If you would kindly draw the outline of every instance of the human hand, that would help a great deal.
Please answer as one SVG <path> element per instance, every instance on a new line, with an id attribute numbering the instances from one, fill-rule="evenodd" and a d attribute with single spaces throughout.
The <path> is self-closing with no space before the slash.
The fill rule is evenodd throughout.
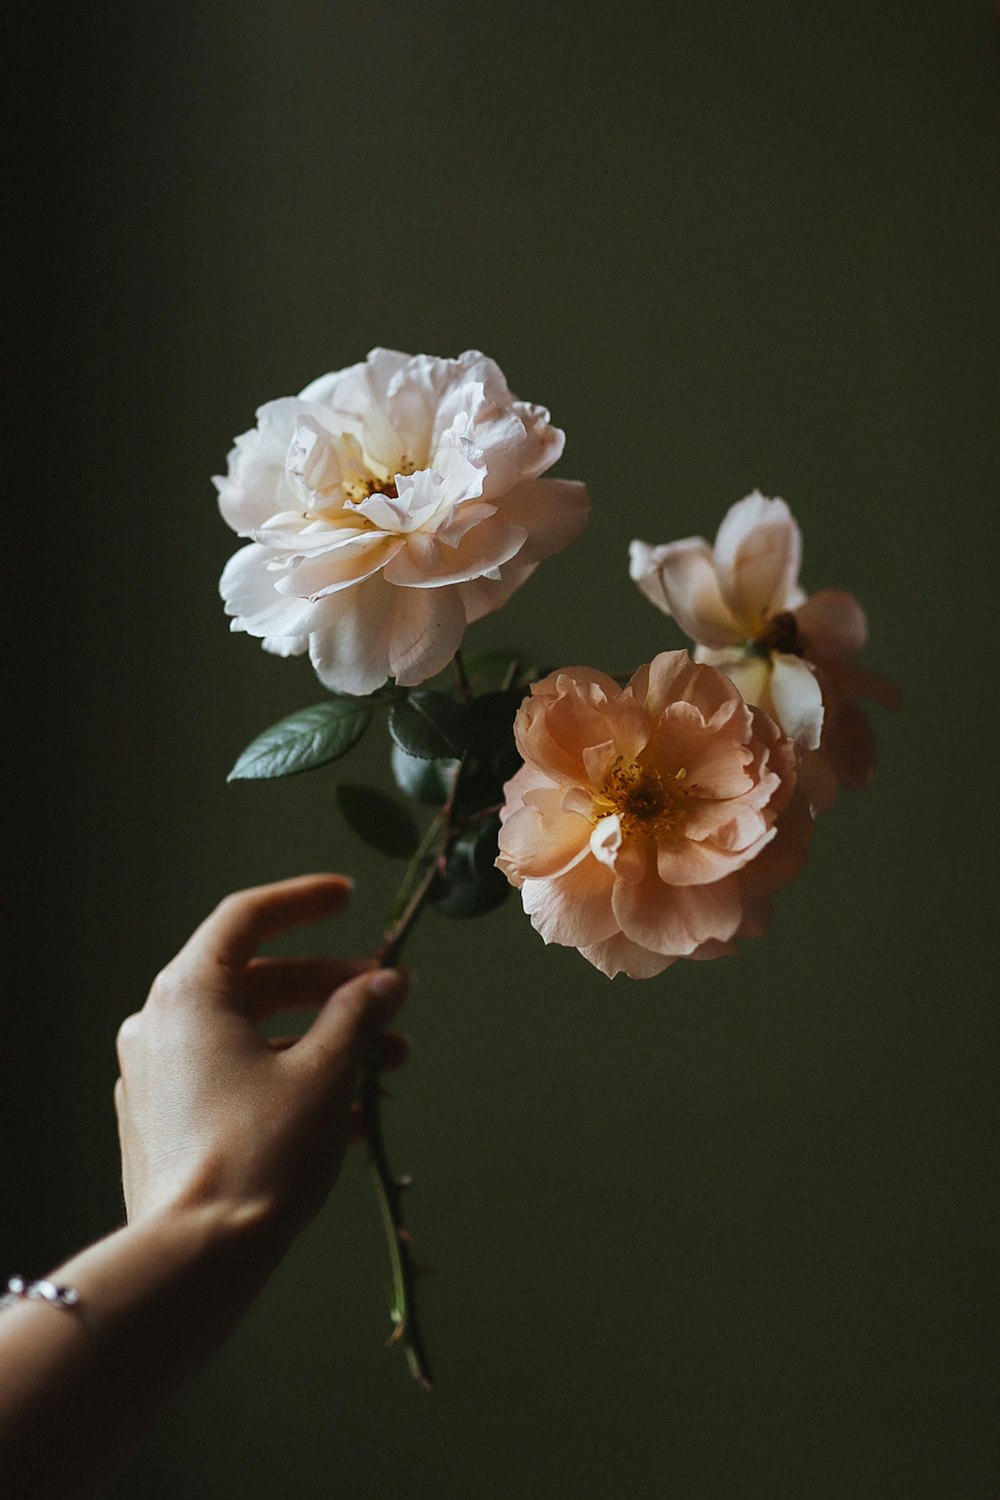
<path id="1" fill-rule="evenodd" d="M 130 1223 L 172 1206 L 212 1206 L 236 1222 L 262 1222 L 288 1240 L 319 1210 L 337 1178 L 351 1130 L 351 1103 L 364 1054 L 402 1004 L 410 982 L 403 971 L 376 969 L 374 959 L 256 957 L 260 943 L 290 928 L 336 915 L 350 899 L 351 881 L 336 875 L 310 875 L 240 892 L 226 897 L 155 980 L 143 1010 L 124 1021 L 117 1040 L 121 1075 L 115 1089 L 127 1214 Z M 261 1020 L 282 1010 L 320 1007 L 310 1029 L 299 1039 L 268 1040 L 257 1027 Z M 398 1061 L 399 1041 L 385 1049 Z"/>

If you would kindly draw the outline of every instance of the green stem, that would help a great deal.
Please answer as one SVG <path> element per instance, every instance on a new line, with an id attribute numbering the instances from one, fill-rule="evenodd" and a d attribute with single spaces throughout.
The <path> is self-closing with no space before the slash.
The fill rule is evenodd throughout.
<path id="1" fill-rule="evenodd" d="M 382 1127 L 378 1048 L 370 1051 L 363 1068 L 359 1094 L 364 1132 L 368 1145 L 373 1182 L 387 1240 L 392 1276 L 390 1314 L 394 1329 L 388 1343 L 400 1343 L 412 1376 L 426 1389 L 432 1389 L 434 1381 L 419 1319 L 415 1284 L 421 1269 L 412 1256 L 413 1238 L 406 1224 L 402 1196 L 411 1179 L 397 1176 L 389 1161 Z M 431 823 L 406 873 L 390 915 L 379 953 L 379 961 L 386 967 L 397 965 L 406 941 L 429 896 L 440 858 L 445 853 L 450 835 L 450 803 Z"/>
<path id="2" fill-rule="evenodd" d="M 371 1050 L 363 1066 L 359 1094 L 363 1128 L 368 1144 L 373 1181 L 388 1245 L 392 1277 L 390 1314 L 393 1327 L 388 1343 L 401 1345 L 411 1374 L 426 1389 L 433 1389 L 434 1381 L 418 1314 L 416 1282 L 421 1270 L 412 1253 L 413 1237 L 406 1224 L 401 1198 L 412 1179 L 398 1177 L 390 1166 L 382 1129 L 378 1047 Z M 382 966 L 395 966 L 399 961 L 403 947 L 428 900 L 436 874 L 458 831 L 451 818 L 467 762 L 461 758 L 448 800 L 430 824 L 406 872 L 391 909 L 378 956 Z M 468 695 L 472 692 L 457 652 L 455 662 L 460 686 Z"/>
<path id="3" fill-rule="evenodd" d="M 454 668 L 459 691 L 466 702 L 470 702 L 473 696 L 472 689 L 460 649 L 456 649 L 452 664 Z"/>

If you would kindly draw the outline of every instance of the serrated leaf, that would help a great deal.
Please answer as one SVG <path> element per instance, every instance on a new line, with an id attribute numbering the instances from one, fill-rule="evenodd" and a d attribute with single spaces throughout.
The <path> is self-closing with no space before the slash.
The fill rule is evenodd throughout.
<path id="1" fill-rule="evenodd" d="M 484 822 L 480 828 L 462 835 L 452 847 L 444 870 L 439 876 L 431 897 L 434 904 L 443 914 L 456 918 L 467 918 L 484 914 L 496 908 L 505 900 L 511 889 L 506 877 L 495 866 L 499 820 L 492 818 Z"/>
<path id="2" fill-rule="evenodd" d="M 450 795 L 458 765 L 458 760 L 435 760 L 423 759 L 410 755 L 394 743 L 391 748 L 390 761 L 394 778 L 400 790 L 420 804 L 441 807 Z"/>
<path id="3" fill-rule="evenodd" d="M 459 758 L 467 745 L 470 719 L 468 706 L 433 690 L 418 689 L 395 701 L 389 715 L 389 730 L 394 741 L 405 753 L 420 759 L 438 760 Z"/>
<path id="4" fill-rule="evenodd" d="M 342 813 L 350 828 L 365 842 L 382 853 L 399 858 L 410 858 L 419 846 L 420 836 L 416 823 L 408 811 L 392 797 L 378 789 L 358 784 L 342 783 L 336 787 L 336 797 Z"/>
<path id="5" fill-rule="evenodd" d="M 268 779 L 290 776 L 314 769 L 342 756 L 358 742 L 369 726 L 373 711 L 368 699 L 338 695 L 286 717 L 262 733 L 242 753 L 226 779 Z"/>

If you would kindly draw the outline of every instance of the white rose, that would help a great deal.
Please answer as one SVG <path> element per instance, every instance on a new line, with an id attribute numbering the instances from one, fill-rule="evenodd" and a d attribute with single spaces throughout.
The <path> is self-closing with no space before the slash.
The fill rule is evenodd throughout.
<path id="1" fill-rule="evenodd" d="M 265 648 L 283 656 L 308 652 L 319 678 L 332 690 L 364 695 L 392 677 L 405 687 L 423 682 L 450 662 L 469 623 L 500 607 L 542 560 L 563 548 L 582 531 L 590 505 L 581 483 L 539 478 L 560 456 L 565 439 L 544 408 L 514 400 L 496 363 L 476 351 L 448 360 L 376 348 L 363 363 L 319 378 L 295 397 L 269 402 L 258 411 L 258 427 L 236 439 L 225 478 L 215 479 L 222 516 L 239 535 L 252 539 L 229 560 L 219 585 L 233 628 L 261 638 Z"/>

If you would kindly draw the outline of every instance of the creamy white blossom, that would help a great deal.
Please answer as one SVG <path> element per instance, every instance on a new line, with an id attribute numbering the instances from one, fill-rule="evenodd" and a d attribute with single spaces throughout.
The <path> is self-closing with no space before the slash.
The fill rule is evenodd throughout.
<path id="1" fill-rule="evenodd" d="M 736 685 L 745 701 L 764 710 L 798 746 L 801 754 L 800 781 L 814 809 L 829 807 L 841 786 L 851 788 L 868 785 L 875 767 L 875 744 L 868 721 L 856 700 L 863 697 L 897 708 L 899 691 L 883 678 L 860 667 L 855 659 L 867 640 L 867 622 L 859 602 L 846 592 L 824 589 L 808 597 L 799 584 L 802 544 L 798 526 L 783 499 L 768 499 L 756 491 L 729 508 L 711 545 L 702 536 L 654 546 L 635 539 L 630 546 L 630 575 L 647 598 L 677 622 L 696 644 L 695 660 L 718 667 Z"/>
<path id="2" fill-rule="evenodd" d="M 225 477 L 215 479 L 223 518 L 247 542 L 226 565 L 219 587 L 233 628 L 261 638 L 265 648 L 280 655 L 309 654 L 318 676 L 328 688 L 363 695 L 391 678 L 408 687 L 424 681 L 449 663 L 468 624 L 500 607 L 541 561 L 567 545 L 584 527 L 590 503 L 582 483 L 540 477 L 561 455 L 565 439 L 544 408 L 514 399 L 495 361 L 473 350 L 451 360 L 375 348 L 363 363 L 316 379 L 297 396 L 269 402 L 258 410 L 256 427 L 235 440 Z"/>

